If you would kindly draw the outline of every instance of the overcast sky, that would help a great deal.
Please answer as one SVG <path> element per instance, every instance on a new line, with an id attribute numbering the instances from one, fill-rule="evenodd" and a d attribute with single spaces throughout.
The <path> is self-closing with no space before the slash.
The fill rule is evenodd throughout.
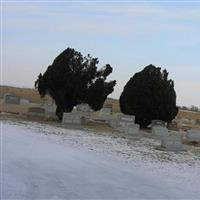
<path id="1" fill-rule="evenodd" d="M 99 68 L 108 63 L 113 67 L 113 72 L 109 79 L 117 79 L 117 84 L 115 90 L 110 96 L 115 98 L 119 98 L 125 84 L 133 74 L 141 70 L 149 64 L 153 64 L 169 71 L 169 77 L 173 79 L 175 83 L 175 89 L 177 93 L 177 101 L 178 105 L 196 105 L 200 107 L 200 2 L 189 1 L 186 3 L 176 1 L 176 3 L 168 1 L 164 3 L 154 2 L 148 3 L 107 1 L 95 2 L 91 2 L 87 1 L 83 2 L 33 1 L 7 1 L 2 2 L 2 77 L 1 84 L 24 87 L 34 87 L 34 82 L 40 72 L 44 73 L 48 65 L 52 64 L 54 58 L 66 48 L 70 46 L 85 55 L 89 53 L 92 57 L 99 57 Z"/>

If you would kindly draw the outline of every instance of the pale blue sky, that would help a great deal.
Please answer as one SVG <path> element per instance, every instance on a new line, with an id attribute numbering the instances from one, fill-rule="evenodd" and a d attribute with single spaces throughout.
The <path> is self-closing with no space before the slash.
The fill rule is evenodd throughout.
<path id="1" fill-rule="evenodd" d="M 150 3 L 126 2 L 87 2 L 58 2 L 11 1 L 4 1 L 2 5 L 2 28 L 3 38 L 2 45 L 3 77 L 2 84 L 25 87 L 33 87 L 35 79 L 40 72 L 45 72 L 47 66 L 51 64 L 56 56 L 69 46 L 79 51 L 84 55 L 89 54 L 94 57 L 98 57 L 100 62 L 99 67 L 109 63 L 113 68 L 113 72 L 109 79 L 117 79 L 117 84 L 114 93 L 109 96 L 118 98 L 124 86 L 131 76 L 149 64 L 153 64 L 169 71 L 169 75 L 175 82 L 175 87 L 177 94 L 177 101 L 178 105 L 196 105 L 200 107 L 200 2 L 189 2 L 185 3 L 176 1 L 176 3 L 170 1 L 163 3 L 156 1 Z"/>

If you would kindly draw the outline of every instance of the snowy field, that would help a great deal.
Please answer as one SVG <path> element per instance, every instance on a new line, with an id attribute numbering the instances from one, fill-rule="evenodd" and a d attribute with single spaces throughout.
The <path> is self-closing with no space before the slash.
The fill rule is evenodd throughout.
<path id="1" fill-rule="evenodd" d="M 8 121 L 1 121 L 1 167 L 2 171 L 1 182 L 1 199 L 88 199 L 182 199 L 200 199 L 200 156 L 198 147 L 191 149 L 184 152 L 178 153 L 160 151 L 155 149 L 160 142 L 152 138 L 144 137 L 134 139 L 123 138 L 108 134 L 99 134 L 89 131 L 71 130 L 49 125 L 32 122 L 17 122 L 6 120 Z"/>

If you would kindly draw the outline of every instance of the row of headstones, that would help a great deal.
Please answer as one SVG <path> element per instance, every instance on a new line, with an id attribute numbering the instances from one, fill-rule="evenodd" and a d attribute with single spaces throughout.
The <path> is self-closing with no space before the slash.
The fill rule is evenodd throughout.
<path id="1" fill-rule="evenodd" d="M 171 131 L 169 132 L 166 126 L 166 123 L 162 121 L 158 120 L 153 120 L 151 125 L 152 127 L 152 134 L 160 138 L 161 140 L 161 148 L 171 151 L 179 151 L 183 149 L 182 142 L 182 138 L 181 134 L 177 131 L 176 131 L 176 127 L 172 127 L 175 131 Z M 135 135 L 139 133 L 139 128 L 140 128 L 138 124 L 135 124 L 135 116 L 131 115 L 127 115 L 121 114 L 115 119 L 113 119 L 107 112 L 105 115 L 106 120 L 112 128 L 121 132 L 131 135 Z M 75 110 L 71 113 L 64 113 L 63 120 L 63 124 L 82 125 L 86 123 L 90 120 L 91 114 L 91 110 L 89 106 L 81 104 L 82 105 L 77 106 L 76 110 Z M 198 133 L 198 134 L 191 131 L 187 133 L 187 137 L 191 139 L 199 140 L 200 142 L 200 133 Z"/>
<path id="2" fill-rule="evenodd" d="M 152 122 L 152 134 L 160 138 L 161 140 L 161 146 L 164 150 L 173 151 L 179 151 L 183 149 L 182 146 L 182 139 L 180 134 L 173 132 L 175 133 L 170 133 L 166 127 L 164 122 L 156 120 L 155 120 L 153 121 Z M 117 119 L 110 119 L 109 121 L 109 125 L 116 130 L 130 135 L 135 135 L 139 133 L 139 128 L 140 128 L 138 124 L 135 124 L 135 116 L 131 115 L 127 115 L 121 114 L 119 115 L 118 115 Z M 79 110 L 79 109 L 70 113 L 64 113 L 63 120 L 63 124 L 74 125 L 82 125 L 86 123 L 90 118 L 88 110 L 86 108 L 83 112 L 83 109 Z"/>
<path id="3" fill-rule="evenodd" d="M 152 126 L 152 134 L 157 137 L 161 139 L 161 148 L 162 148 L 169 151 L 181 151 L 183 149 L 182 144 L 182 140 L 181 135 L 177 132 L 169 132 L 166 126 L 164 125 L 153 124 L 155 123 L 153 121 Z"/>
<path id="4" fill-rule="evenodd" d="M 46 114 L 48 116 L 52 115 L 51 116 L 55 115 L 56 106 L 55 105 L 51 105 L 45 104 L 45 105 L 41 107 L 40 105 L 32 107 L 28 107 L 27 114 L 28 117 L 32 118 L 36 118 L 40 119 L 45 118 Z M 25 104 L 29 105 L 31 102 L 27 99 L 22 98 L 19 96 L 11 94 L 6 94 L 2 97 L 4 98 L 4 103 L 10 105 L 8 104 L 19 105 L 23 105 Z"/>
<path id="5" fill-rule="evenodd" d="M 138 134 L 139 132 L 139 125 L 137 124 L 135 124 L 135 116 L 130 115 L 126 115 L 122 114 L 118 115 L 117 119 L 113 119 L 108 109 L 103 108 L 100 113 L 100 115 L 105 122 L 109 122 L 107 123 L 113 128 L 121 132 L 125 132 L 124 133 L 133 135 L 134 134 Z M 90 108 L 87 104 L 81 104 L 76 107 L 77 108 L 70 113 L 64 113 L 62 122 L 63 124 L 72 125 L 81 125 L 85 124 L 90 121 L 91 117 L 92 110 Z"/>
<path id="6" fill-rule="evenodd" d="M 119 130 L 117 131 L 121 132 L 131 135 L 135 135 L 139 133 L 139 128 L 140 128 L 139 124 L 135 124 L 135 116 L 133 115 L 127 115 L 122 114 L 118 115 L 117 119 L 110 119 L 109 121 L 109 125 L 116 130 Z"/>
<path id="7" fill-rule="evenodd" d="M 183 150 L 182 139 L 183 139 L 183 135 L 178 131 L 171 131 L 170 133 L 165 125 L 165 122 L 164 122 L 157 120 L 153 120 L 152 123 L 152 134 L 160 138 L 161 140 L 161 148 L 165 149 L 169 151 L 179 151 Z M 188 130 L 185 136 L 186 140 L 200 142 L 200 130 L 190 129 L 192 130 Z"/>
<path id="8" fill-rule="evenodd" d="M 4 103 L 9 104 L 16 104 L 14 105 L 27 104 L 31 102 L 27 99 L 22 98 L 18 96 L 10 94 L 6 94 L 3 96 L 4 102 Z"/>
<path id="9" fill-rule="evenodd" d="M 80 104 L 75 107 L 77 108 L 74 108 L 72 112 L 65 113 L 63 114 L 62 123 L 66 125 L 72 125 L 81 126 L 87 123 L 89 120 L 90 119 L 92 110 L 91 109 L 88 104 Z"/>

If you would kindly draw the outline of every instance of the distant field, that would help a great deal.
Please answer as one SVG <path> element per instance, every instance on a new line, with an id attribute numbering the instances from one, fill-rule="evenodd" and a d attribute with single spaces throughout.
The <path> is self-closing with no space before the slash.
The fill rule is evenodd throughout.
<path id="1" fill-rule="evenodd" d="M 194 112 L 190 111 L 180 110 L 177 116 L 179 118 L 194 119 L 199 119 L 200 121 L 200 112 Z"/>

